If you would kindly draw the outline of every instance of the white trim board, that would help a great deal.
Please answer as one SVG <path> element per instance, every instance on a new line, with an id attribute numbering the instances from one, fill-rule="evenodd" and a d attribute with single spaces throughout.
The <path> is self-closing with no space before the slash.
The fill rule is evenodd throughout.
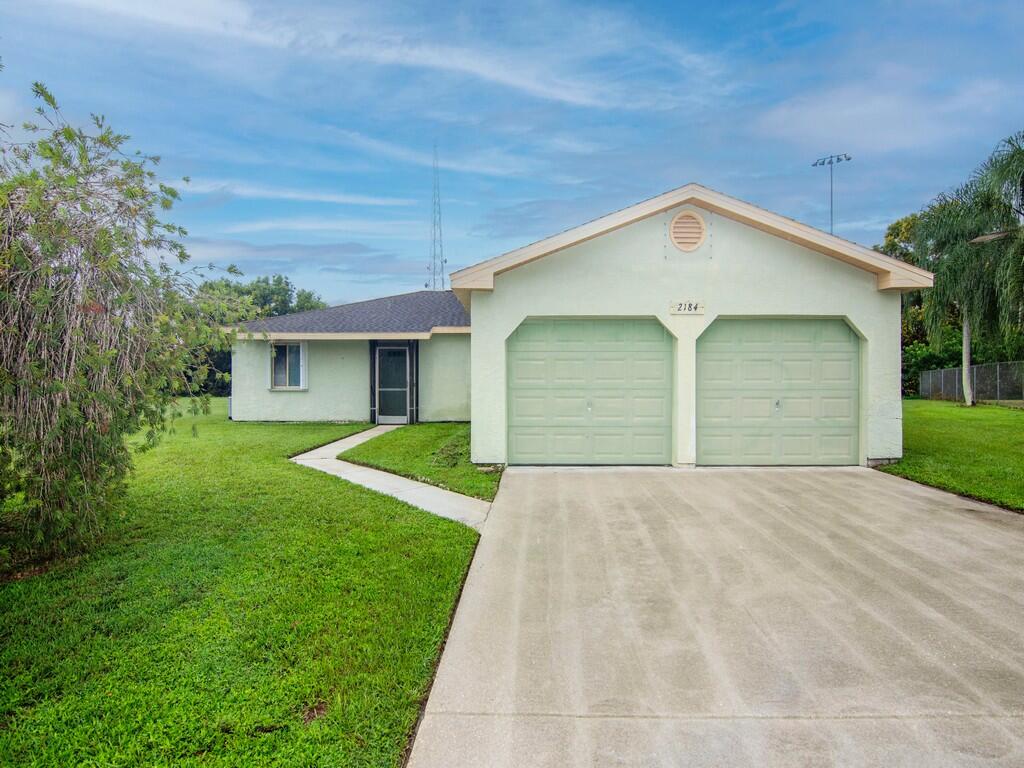
<path id="1" fill-rule="evenodd" d="M 931 287 L 934 277 L 928 271 L 743 201 L 696 184 L 687 185 L 534 243 L 451 273 L 451 285 L 458 298 L 467 305 L 472 290 L 493 290 L 495 276 L 545 256 L 589 240 L 676 207 L 689 204 L 721 215 L 873 273 L 877 276 L 877 289 L 903 291 Z"/>

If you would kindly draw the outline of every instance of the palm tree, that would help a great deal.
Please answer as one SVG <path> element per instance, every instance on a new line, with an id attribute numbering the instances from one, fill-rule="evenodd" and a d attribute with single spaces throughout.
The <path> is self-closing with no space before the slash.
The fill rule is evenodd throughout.
<path id="1" fill-rule="evenodd" d="M 1000 294 L 995 277 L 1000 271 L 1004 248 L 1000 240 L 977 243 L 973 241 L 980 236 L 994 231 L 1001 212 L 991 189 L 977 176 L 953 192 L 940 195 L 922 212 L 915 228 L 914 252 L 917 263 L 935 273 L 934 287 L 923 294 L 924 324 L 933 344 L 939 345 L 943 326 L 952 318 L 958 318 L 962 326 L 962 389 L 965 403 L 972 406 L 975 402 L 970 373 L 972 336 L 995 332 L 1000 325 Z"/>
<path id="2" fill-rule="evenodd" d="M 992 205 L 989 215 L 989 231 L 977 239 L 978 244 L 995 243 L 1003 252 L 996 278 L 1001 307 L 1000 320 L 1004 331 L 1024 329 L 1024 130 L 1003 140 L 975 175 L 978 185 L 984 190 Z"/>

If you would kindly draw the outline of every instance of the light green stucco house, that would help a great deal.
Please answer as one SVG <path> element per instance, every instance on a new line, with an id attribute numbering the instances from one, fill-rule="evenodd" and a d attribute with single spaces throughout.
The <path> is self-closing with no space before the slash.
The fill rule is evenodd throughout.
<path id="1" fill-rule="evenodd" d="M 815 465 L 870 464 L 902 455 L 900 371 L 900 292 L 931 286 L 932 276 L 926 271 L 698 185 L 689 185 L 452 274 L 452 291 L 423 291 L 251 323 L 233 351 L 231 414 L 238 420 L 369 420 L 381 423 L 471 419 L 473 461 L 488 463 L 537 464 Z"/>

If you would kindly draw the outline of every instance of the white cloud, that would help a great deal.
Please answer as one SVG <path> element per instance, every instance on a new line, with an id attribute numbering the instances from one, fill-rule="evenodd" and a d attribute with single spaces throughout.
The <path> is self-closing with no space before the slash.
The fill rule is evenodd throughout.
<path id="1" fill-rule="evenodd" d="M 499 150 L 490 150 L 486 152 L 471 153 L 454 158 L 442 155 L 438 159 L 438 165 L 441 169 L 495 176 L 516 176 L 526 174 L 534 170 L 534 164 L 528 159 L 512 156 Z M 414 149 L 396 143 L 375 138 L 354 131 L 342 129 L 332 129 L 331 134 L 350 146 L 378 155 L 414 165 L 432 167 L 434 160 L 433 153 Z"/>
<path id="2" fill-rule="evenodd" d="M 287 40 L 281 33 L 259 28 L 250 6 L 240 0 L 177 0 L 170 2 L 159 0 L 57 0 L 61 2 L 93 11 L 135 20 L 141 22 L 197 33 L 235 37 L 263 45 L 283 45 Z"/>
<path id="3" fill-rule="evenodd" d="M 415 201 L 407 199 L 305 190 L 285 187 L 261 185 L 242 181 L 210 179 L 195 179 L 181 187 L 184 193 L 192 192 L 200 194 L 223 193 L 242 198 L 280 200 L 288 200 L 372 206 L 401 206 L 412 205 Z"/>
<path id="4" fill-rule="evenodd" d="M 423 240 L 429 231 L 425 222 L 412 220 L 381 220 L 334 217 L 299 216 L 294 217 L 263 219 L 234 223 L 223 228 L 224 232 L 233 234 L 281 231 L 286 232 L 325 232 L 364 236 L 376 236 L 399 240 L 404 239 Z"/>
<path id="5" fill-rule="evenodd" d="M 406 8 L 394 8 L 391 20 L 378 17 L 387 10 L 374 5 L 351 8 L 305 9 L 300 15 L 285 4 L 258 8 L 241 0 L 184 0 L 170 4 L 164 0 L 50 0 L 134 22 L 160 26 L 175 32 L 231 38 L 251 44 L 321 57 L 461 75 L 540 99 L 575 106 L 608 109 L 638 109 L 680 99 L 700 100 L 703 94 L 720 92 L 729 79 L 720 77 L 721 68 L 716 58 L 688 50 L 678 42 L 664 40 L 628 15 L 549 2 L 540 8 L 511 12 L 502 27 L 516 26 L 518 34 L 499 43 L 488 28 L 471 29 L 463 37 L 475 41 L 487 36 L 489 44 L 452 42 L 452 23 L 415 24 Z M 635 82 L 617 82 L 621 72 L 646 73 L 647 88 L 637 88 Z M 673 82 L 665 86 L 669 72 Z"/>
<path id="6" fill-rule="evenodd" d="M 349 284 L 381 283 L 393 286 L 415 288 L 425 270 L 425 259 L 412 259 L 394 252 L 376 248 L 354 241 L 315 244 L 287 243 L 254 244 L 243 240 L 190 237 L 184 242 L 197 268 L 212 264 L 215 271 L 202 273 L 204 277 L 214 278 L 224 275 L 219 270 L 230 264 L 238 268 L 248 280 L 252 276 L 280 273 L 288 275 L 301 287 L 308 287 L 320 293 L 338 290 L 345 286 L 345 293 L 352 293 Z"/>
<path id="7" fill-rule="evenodd" d="M 832 151 L 861 152 L 882 152 L 932 150 L 970 134 L 980 122 L 996 114 L 1009 95 L 1005 85 L 990 79 L 978 79 L 946 92 L 936 92 L 915 78 L 884 77 L 868 82 L 851 83 L 820 91 L 798 95 L 770 109 L 755 122 L 755 129 L 763 135 L 806 146 L 809 156 Z"/>

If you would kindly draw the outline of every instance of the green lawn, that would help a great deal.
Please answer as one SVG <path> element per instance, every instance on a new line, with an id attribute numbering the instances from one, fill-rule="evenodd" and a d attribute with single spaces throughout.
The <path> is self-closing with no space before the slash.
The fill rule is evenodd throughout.
<path id="1" fill-rule="evenodd" d="M 288 456 L 361 430 L 365 425 L 230 423 L 221 400 L 210 417 L 186 418 L 157 449 L 141 456 L 119 519 L 108 541 L 83 558 L 58 565 L 45 574 L 0 585 L 0 764 L 7 765 L 390 766 L 399 765 L 428 686 L 478 536 L 471 529 L 286 460 Z"/>
<path id="2" fill-rule="evenodd" d="M 345 452 L 338 457 L 344 460 L 380 469 L 484 500 L 492 500 L 497 492 L 501 471 L 499 466 L 488 472 L 471 463 L 469 442 L 470 428 L 466 422 L 450 423 L 424 423 L 407 426 L 384 434 Z"/>
<path id="3" fill-rule="evenodd" d="M 997 504 L 1010 509 L 1024 510 L 1024 411 L 984 405 L 967 408 L 950 402 L 918 400 L 906 400 L 904 404 L 904 458 L 898 463 L 884 467 L 884 471 L 947 490 Z"/>

